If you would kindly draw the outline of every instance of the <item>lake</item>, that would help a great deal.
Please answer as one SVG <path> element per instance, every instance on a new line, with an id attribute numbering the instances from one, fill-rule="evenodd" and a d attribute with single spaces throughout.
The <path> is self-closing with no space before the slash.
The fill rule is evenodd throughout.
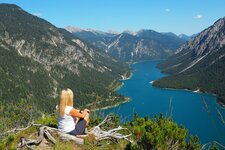
<path id="1" fill-rule="evenodd" d="M 204 94 L 196 93 L 190 91 L 180 90 L 173 90 L 156 88 L 151 85 L 150 81 L 158 79 L 166 75 L 159 72 L 161 71 L 155 67 L 160 61 L 146 61 L 144 62 L 136 63 L 131 66 L 133 70 L 133 75 L 130 79 L 122 81 L 124 84 L 117 92 L 132 99 L 130 102 L 122 104 L 117 107 L 103 110 L 104 114 L 115 113 L 119 114 L 122 121 L 131 120 L 134 112 L 137 112 L 140 117 L 148 115 L 152 118 L 154 117 L 154 114 L 158 114 L 162 113 L 166 116 L 171 108 L 174 121 L 181 125 L 183 125 L 188 129 L 191 134 L 199 136 L 201 143 L 206 143 L 212 141 L 217 141 L 224 145 L 225 145 L 225 126 L 222 122 L 221 118 L 217 110 L 217 108 L 225 119 L 225 111 L 216 101 L 216 97 L 208 94 Z M 207 106 L 209 111 L 205 111 Z M 202 96 L 204 97 L 205 101 L 203 101 Z M 170 108 L 170 100 L 172 103 Z"/>

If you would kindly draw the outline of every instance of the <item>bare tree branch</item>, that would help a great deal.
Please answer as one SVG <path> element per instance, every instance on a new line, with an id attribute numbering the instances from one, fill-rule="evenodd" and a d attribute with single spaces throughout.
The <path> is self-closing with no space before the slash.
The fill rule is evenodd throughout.
<path id="1" fill-rule="evenodd" d="M 18 144 L 18 148 L 22 148 L 26 147 L 30 149 L 32 149 L 32 146 L 35 145 L 37 146 L 45 139 L 53 144 L 57 143 L 56 142 L 55 138 L 51 135 L 58 135 L 59 138 L 64 141 L 72 141 L 78 144 L 84 144 L 84 139 L 78 137 L 84 137 L 82 136 L 77 136 L 71 135 L 64 133 L 59 130 L 55 128 L 50 127 L 39 124 L 37 124 L 31 123 L 30 125 L 24 128 L 16 129 L 16 128 L 7 132 L 13 133 L 25 130 L 32 126 L 40 126 L 39 131 L 39 135 L 37 139 L 36 140 L 26 139 L 23 137 L 21 137 L 20 141 Z M 110 140 L 114 142 L 118 142 L 116 141 L 122 139 L 129 141 L 129 142 L 133 142 L 127 138 L 131 136 L 131 134 L 125 135 L 117 132 L 123 130 L 129 130 L 126 128 L 122 128 L 124 127 L 119 126 L 116 128 L 111 129 L 107 131 L 105 131 L 101 129 L 102 125 L 106 123 L 107 122 L 111 121 L 111 120 L 113 116 L 109 116 L 109 115 L 105 117 L 102 122 L 90 130 L 91 131 L 87 133 L 89 134 L 93 134 L 94 135 L 96 140 L 99 141 L 106 140 Z"/>

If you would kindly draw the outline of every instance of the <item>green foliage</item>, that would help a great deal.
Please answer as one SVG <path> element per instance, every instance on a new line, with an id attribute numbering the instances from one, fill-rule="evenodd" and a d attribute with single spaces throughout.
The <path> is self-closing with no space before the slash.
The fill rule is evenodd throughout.
<path id="1" fill-rule="evenodd" d="M 0 141 L 0 149 L 12 149 L 10 150 L 15 149 L 16 149 L 14 145 L 14 143 L 16 139 L 15 135 L 13 134 L 9 134 L 11 135 L 8 135 L 6 139 L 2 141 Z"/>
<path id="2" fill-rule="evenodd" d="M 7 137 L 6 141 L 6 145 L 7 147 L 11 146 L 12 142 L 14 141 L 15 137 L 13 134 L 11 134 Z"/>
<path id="3" fill-rule="evenodd" d="M 137 112 L 134 116 L 134 120 L 126 123 L 122 124 L 122 126 L 128 128 L 128 131 L 121 131 L 121 133 L 126 134 L 132 133 L 131 139 L 133 140 L 133 143 L 129 143 L 124 140 L 120 140 L 112 142 L 113 141 L 105 141 L 97 142 L 93 135 L 89 135 L 85 140 L 85 145 L 77 145 L 73 142 L 64 142 L 56 138 L 57 142 L 53 149 L 90 149 L 90 148 L 98 150 L 99 149 L 124 149 L 128 150 L 161 149 L 173 149 L 170 147 L 174 146 L 178 149 L 195 150 L 199 150 L 201 146 L 197 137 L 191 135 L 188 142 L 188 131 L 183 127 L 178 125 L 170 119 L 165 118 L 163 115 L 156 116 L 152 119 L 147 116 L 143 118 L 138 117 Z M 14 135 L 10 135 L 0 142 L 0 149 L 15 149 L 18 141 L 22 137 L 37 138 L 35 132 L 36 134 L 39 128 L 34 126 L 30 128 L 20 132 Z M 55 127 L 57 121 L 56 114 L 51 116 L 44 116 L 40 119 L 35 122 L 50 126 Z M 105 130 L 108 130 L 119 126 L 119 119 L 118 115 L 110 114 L 111 122 L 107 123 L 101 127 Z M 92 118 L 88 128 L 92 128 L 101 122 L 103 118 L 96 115 L 96 117 Z M 212 150 L 216 150 L 217 146 L 215 145 L 210 147 Z M 33 135 L 36 137 L 29 137 Z"/>
<path id="4" fill-rule="evenodd" d="M 197 137 L 191 136 L 190 135 L 190 139 L 189 143 L 187 143 L 188 133 L 187 128 L 186 130 L 183 126 L 179 126 L 174 122 L 171 119 L 165 118 L 161 113 L 160 116 L 155 115 L 155 119 L 150 119 L 149 117 L 141 118 L 138 117 L 136 113 L 134 115 L 134 120 L 126 124 L 126 125 L 133 134 L 133 138 L 135 142 L 127 145 L 126 149 L 136 150 L 137 149 L 172 149 L 176 147 L 178 149 L 191 149 L 198 150 L 200 147 L 199 141 Z"/>
<path id="5" fill-rule="evenodd" d="M 58 122 L 56 113 L 56 111 L 54 115 L 50 115 L 44 116 L 44 115 L 35 122 L 35 123 L 40 124 L 51 127 L 56 128 L 58 128 Z"/>
<path id="6" fill-rule="evenodd" d="M 212 150 L 219 150 L 218 145 L 214 142 L 212 145 L 213 146 L 209 149 Z"/>
<path id="7" fill-rule="evenodd" d="M 0 114 L 1 112 L 0 121 L 1 121 L 0 132 L 4 133 L 5 132 L 10 129 L 16 127 L 27 126 L 27 124 L 33 121 L 41 116 L 41 112 L 37 108 L 31 101 L 28 101 L 24 99 L 21 99 L 21 100 L 17 102 L 13 102 L 7 103 L 7 105 L 4 104 L 0 106 Z"/>
<path id="8" fill-rule="evenodd" d="M 189 141 L 188 146 L 187 144 L 187 149 L 190 150 L 200 150 L 201 147 L 199 143 L 200 143 L 199 138 L 196 136 L 192 136 L 191 134 Z"/>
<path id="9" fill-rule="evenodd" d="M 3 150 L 3 149 L 8 150 L 8 149 L 12 150 L 16 149 L 15 150 L 17 149 L 18 140 L 19 141 L 21 137 L 26 137 L 30 136 L 28 137 L 33 138 L 35 139 L 37 137 L 34 138 L 33 136 L 35 135 L 36 136 L 36 134 L 32 134 L 38 131 L 38 128 L 33 126 L 25 130 L 19 132 L 15 134 L 10 134 L 6 137 L 4 139 L 0 139 L 0 149 Z"/>

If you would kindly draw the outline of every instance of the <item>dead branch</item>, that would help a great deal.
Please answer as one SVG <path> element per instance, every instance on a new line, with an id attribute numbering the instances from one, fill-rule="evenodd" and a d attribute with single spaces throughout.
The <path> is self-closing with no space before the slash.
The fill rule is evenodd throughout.
<path id="1" fill-rule="evenodd" d="M 173 109 L 172 102 L 172 97 L 170 97 L 169 109 L 167 115 L 166 113 L 166 117 L 171 117 L 173 112 L 172 113 Z"/>
<path id="2" fill-rule="evenodd" d="M 202 99 L 202 100 L 204 104 L 205 109 L 210 116 L 210 111 L 206 101 L 203 95 L 202 97 L 201 95 Z"/>
<path id="3" fill-rule="evenodd" d="M 84 142 L 84 140 L 75 136 L 64 133 L 59 130 L 55 128 L 50 127 L 41 125 L 39 124 L 33 124 L 33 126 L 42 126 L 39 129 L 39 134 L 37 139 L 36 140 L 26 139 L 23 137 L 22 136 L 18 145 L 18 148 L 22 148 L 26 147 L 30 149 L 33 149 L 30 147 L 34 145 L 37 146 L 45 139 L 53 144 L 57 143 L 56 142 L 55 138 L 52 135 L 54 134 L 58 136 L 63 141 L 72 141 L 78 144 L 83 144 Z"/>
<path id="4" fill-rule="evenodd" d="M 106 131 L 102 130 L 101 127 L 104 124 L 109 121 L 111 121 L 112 117 L 112 116 L 107 115 L 103 121 L 98 125 L 91 129 L 90 134 L 93 134 L 94 135 L 96 140 L 98 141 L 107 140 L 105 139 L 113 140 L 124 139 L 130 142 L 133 142 L 127 138 L 131 136 L 131 134 L 127 135 L 124 135 L 117 132 L 123 130 L 129 130 L 126 128 L 124 128 L 120 126 L 116 128 Z"/>
<path id="5" fill-rule="evenodd" d="M 218 144 L 216 145 L 222 148 L 223 149 L 225 149 L 225 146 L 220 143 L 216 141 L 211 141 L 213 142 L 209 142 L 203 145 L 202 146 L 200 149 L 201 150 L 203 150 L 207 148 L 210 149 L 212 147 L 213 143 L 214 143 Z"/>
<path id="6" fill-rule="evenodd" d="M 84 139 L 80 138 L 77 137 L 77 136 L 66 134 L 65 133 L 60 135 L 60 139 L 64 141 L 73 141 L 78 144 L 84 144 Z"/>
<path id="7" fill-rule="evenodd" d="M 35 140 L 30 139 L 26 139 L 23 137 L 21 137 L 20 141 L 18 144 L 18 149 L 26 147 L 31 150 L 33 145 L 37 146 L 45 139 L 53 144 L 57 143 L 56 142 L 55 138 L 52 136 L 55 135 L 60 139 L 63 141 L 72 141 L 78 144 L 84 144 L 84 139 L 80 138 L 81 137 L 86 137 L 83 135 L 75 136 L 64 133 L 59 130 L 55 128 L 50 127 L 39 124 L 35 124 L 33 123 L 26 127 L 27 128 L 15 129 L 11 130 L 10 133 L 12 132 L 14 133 L 17 131 L 22 131 L 27 129 L 32 126 L 40 126 L 39 131 L 38 138 Z M 108 116 L 105 117 L 102 122 L 90 130 L 91 131 L 87 133 L 89 134 L 93 134 L 94 135 L 96 140 L 98 141 L 107 140 L 116 141 L 122 139 L 132 142 L 128 137 L 132 136 L 130 135 L 132 134 L 124 135 L 117 132 L 123 130 L 129 130 L 126 128 L 124 128 L 120 126 L 116 128 L 105 131 L 100 128 L 107 122 L 111 121 L 112 118 L 113 117 L 108 115 Z"/>
<path id="8" fill-rule="evenodd" d="M 26 130 L 27 129 L 31 127 L 31 125 L 32 127 L 34 123 L 33 122 L 31 123 L 26 127 L 24 128 L 13 128 L 13 129 L 6 132 L 6 135 L 10 134 L 14 134 L 20 131 Z"/>
<path id="9" fill-rule="evenodd" d="M 221 113 L 218 108 L 216 108 L 217 112 L 218 113 L 223 124 L 225 125 L 225 121 Z"/>

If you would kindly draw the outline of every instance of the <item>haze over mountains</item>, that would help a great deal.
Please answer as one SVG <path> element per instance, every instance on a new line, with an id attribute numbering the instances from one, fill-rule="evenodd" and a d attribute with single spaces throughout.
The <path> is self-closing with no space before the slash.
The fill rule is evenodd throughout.
<path id="1" fill-rule="evenodd" d="M 200 33 L 194 38 L 179 48 L 176 52 L 176 54 L 171 57 L 167 60 L 160 64 L 159 63 L 159 68 L 161 68 L 164 73 L 172 74 L 172 76 L 165 77 L 158 81 L 154 82 L 154 85 L 161 87 L 182 88 L 194 90 L 200 90 L 204 92 L 214 93 L 218 95 L 220 102 L 225 103 L 225 42 L 225 17 L 218 20 L 211 26 Z"/>
<path id="2" fill-rule="evenodd" d="M 99 31 L 91 29 L 82 29 L 70 26 L 66 27 L 66 29 L 73 34 L 78 37 L 90 43 L 100 49 L 107 52 L 110 55 L 116 59 L 126 62 L 131 61 L 136 61 L 152 59 L 164 59 L 173 54 L 177 48 L 178 48 L 183 44 L 190 39 L 188 36 L 184 35 L 181 37 L 169 32 L 167 33 L 161 33 L 151 30 L 141 30 L 136 32 L 130 31 L 125 31 L 121 33 L 111 33 Z"/>

